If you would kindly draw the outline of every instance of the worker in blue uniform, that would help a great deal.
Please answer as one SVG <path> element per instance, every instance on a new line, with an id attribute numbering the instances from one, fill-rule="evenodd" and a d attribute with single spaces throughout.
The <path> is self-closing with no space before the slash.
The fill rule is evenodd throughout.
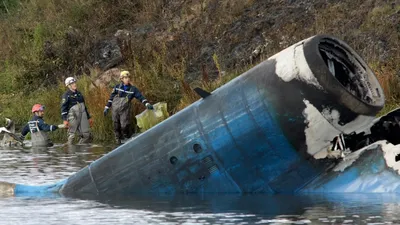
<path id="1" fill-rule="evenodd" d="M 69 88 L 62 96 L 61 111 L 61 116 L 65 124 L 68 128 L 68 144 L 72 144 L 76 133 L 80 136 L 79 144 L 90 143 L 91 139 L 90 127 L 92 126 L 93 122 L 85 104 L 84 96 L 77 89 L 76 79 L 72 77 L 68 77 L 65 81 L 65 85 Z"/>
<path id="2" fill-rule="evenodd" d="M 104 115 L 106 116 L 110 108 L 112 108 L 112 118 L 114 126 L 114 130 L 115 138 L 117 144 L 121 144 L 122 139 L 125 138 L 127 139 L 131 137 L 132 133 L 131 130 L 131 114 L 132 116 L 131 107 L 131 102 L 133 98 L 138 99 L 141 103 L 145 105 L 147 109 L 153 110 L 153 107 L 148 101 L 141 93 L 138 88 L 132 85 L 130 81 L 130 75 L 129 71 L 121 71 L 120 76 L 120 83 L 115 86 L 112 91 L 109 99 L 104 109 Z"/>
<path id="3" fill-rule="evenodd" d="M 40 104 L 35 104 L 32 108 L 33 117 L 32 118 L 24 127 L 21 133 L 21 137 L 19 137 L 23 140 L 28 133 L 31 133 L 31 138 L 32 146 L 39 147 L 47 147 L 54 146 L 52 142 L 49 138 L 47 134 L 47 132 L 55 131 L 59 128 L 63 128 L 63 125 L 52 125 L 46 124 L 44 120 L 43 121 L 44 111 L 44 106 Z"/>

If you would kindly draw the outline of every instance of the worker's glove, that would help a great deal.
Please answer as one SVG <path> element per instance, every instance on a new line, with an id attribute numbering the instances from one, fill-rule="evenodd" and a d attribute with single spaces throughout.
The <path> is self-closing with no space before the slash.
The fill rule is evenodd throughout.
<path id="1" fill-rule="evenodd" d="M 149 104 L 151 103 L 146 103 L 145 105 L 147 109 L 152 110 L 154 109 L 153 105 Z"/>
<path id="2" fill-rule="evenodd" d="M 89 121 L 89 126 L 92 127 L 93 125 L 93 119 L 91 118 L 87 121 Z"/>
<path id="3" fill-rule="evenodd" d="M 69 122 L 67 121 L 63 121 L 63 123 L 65 126 L 65 128 L 68 128 L 69 126 Z"/>
<path id="4" fill-rule="evenodd" d="M 58 128 L 61 129 L 67 128 L 65 124 L 61 124 L 57 125 Z"/>
<path id="5" fill-rule="evenodd" d="M 109 108 L 107 107 L 106 106 L 103 112 L 104 116 L 106 116 L 108 114 Z"/>

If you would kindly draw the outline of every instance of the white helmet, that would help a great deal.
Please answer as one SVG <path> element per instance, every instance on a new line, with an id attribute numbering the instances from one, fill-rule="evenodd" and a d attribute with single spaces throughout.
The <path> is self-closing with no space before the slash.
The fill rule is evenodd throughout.
<path id="1" fill-rule="evenodd" d="M 72 77 L 69 77 L 65 79 L 65 85 L 67 86 L 71 84 L 76 82 L 76 79 Z"/>

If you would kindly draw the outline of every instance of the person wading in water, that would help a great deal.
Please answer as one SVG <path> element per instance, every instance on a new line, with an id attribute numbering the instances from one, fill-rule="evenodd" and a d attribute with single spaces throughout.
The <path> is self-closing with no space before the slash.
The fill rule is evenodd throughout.
<path id="1" fill-rule="evenodd" d="M 127 71 L 121 71 L 120 75 L 120 79 L 121 83 L 116 85 L 113 89 L 104 110 L 104 116 L 106 116 L 110 108 L 112 108 L 112 118 L 114 126 L 114 130 L 115 138 L 117 144 L 121 144 L 123 138 L 129 139 L 132 135 L 131 128 L 131 114 L 132 116 L 131 107 L 131 100 L 134 98 L 138 99 L 141 103 L 145 105 L 147 109 L 153 110 L 153 107 L 137 88 L 130 83 L 130 73 Z"/>
<path id="2" fill-rule="evenodd" d="M 37 147 L 49 147 L 53 146 L 53 145 L 52 141 L 48 138 L 48 136 L 46 132 L 53 131 L 54 131 L 59 128 L 64 128 L 64 125 L 49 125 L 45 123 L 43 119 L 45 107 L 41 104 L 37 104 L 33 105 L 32 110 L 33 116 L 31 120 L 26 124 L 21 133 L 21 137 L 22 141 L 29 132 L 31 133 L 31 138 L 32 146 Z"/>
<path id="3" fill-rule="evenodd" d="M 89 128 L 92 126 L 93 122 L 87 109 L 83 95 L 77 90 L 76 78 L 70 77 L 65 79 L 65 84 L 69 89 L 64 93 L 62 97 L 61 110 L 61 115 L 65 126 L 68 127 L 68 144 L 72 144 L 76 133 L 80 136 L 79 144 L 90 143 L 91 141 L 91 134 Z"/>

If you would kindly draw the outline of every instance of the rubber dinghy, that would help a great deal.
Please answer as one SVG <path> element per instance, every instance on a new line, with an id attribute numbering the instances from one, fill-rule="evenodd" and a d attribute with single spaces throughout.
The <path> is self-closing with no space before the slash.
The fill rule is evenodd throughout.
<path id="1" fill-rule="evenodd" d="M 374 117 L 384 107 L 384 94 L 374 74 L 358 54 L 342 41 L 330 36 L 317 35 L 296 43 L 259 64 L 211 93 L 198 89 L 194 89 L 202 98 L 184 109 L 92 163 L 68 178 L 55 184 L 35 187 L 23 185 L 3 183 L 3 190 L 15 195 L 53 193 L 58 193 L 64 196 L 78 197 L 86 194 L 103 195 L 120 195 L 154 193 L 172 194 L 181 193 L 276 193 L 350 191 L 399 191 L 395 188 L 375 188 L 388 182 L 399 182 L 400 177 L 396 166 L 395 146 L 380 139 L 371 144 L 370 129 L 380 121 Z M 391 179 L 384 181 L 377 176 L 383 171 Z"/>

